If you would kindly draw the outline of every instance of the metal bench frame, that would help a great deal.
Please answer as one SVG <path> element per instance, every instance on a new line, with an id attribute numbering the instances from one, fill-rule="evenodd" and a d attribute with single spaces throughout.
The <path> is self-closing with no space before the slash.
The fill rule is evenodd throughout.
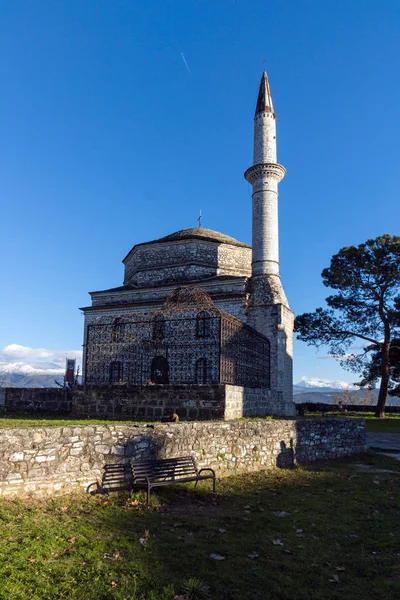
<path id="1" fill-rule="evenodd" d="M 153 460 L 135 461 L 131 463 L 133 478 L 133 486 L 143 487 L 147 487 L 147 503 L 149 503 L 151 491 L 152 488 L 175 484 L 195 481 L 195 488 L 199 480 L 213 479 L 213 494 L 216 490 L 216 480 L 215 471 L 210 468 L 203 468 L 199 470 L 196 465 L 194 457 L 190 456 L 183 457 Z M 202 474 L 207 472 L 209 474 Z"/>
<path id="2" fill-rule="evenodd" d="M 149 504 L 151 491 L 152 488 L 194 481 L 196 488 L 198 481 L 209 479 L 213 479 L 213 494 L 216 490 L 216 480 L 215 471 L 210 468 L 204 468 L 198 470 L 194 457 L 189 456 L 165 459 L 136 461 L 124 464 L 109 464 L 105 465 L 101 483 L 94 484 L 97 488 L 91 492 L 89 485 L 87 491 L 91 493 L 104 493 L 115 491 L 131 490 L 135 487 L 145 487 L 147 490 L 147 504 Z"/>

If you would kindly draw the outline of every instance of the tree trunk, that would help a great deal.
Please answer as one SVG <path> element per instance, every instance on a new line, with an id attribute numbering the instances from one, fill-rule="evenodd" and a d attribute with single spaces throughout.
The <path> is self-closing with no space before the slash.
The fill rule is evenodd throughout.
<path id="1" fill-rule="evenodd" d="M 377 405 L 376 407 L 375 416 L 378 418 L 382 418 L 386 415 L 384 411 L 389 383 L 390 371 L 389 357 L 390 351 L 390 342 L 388 343 L 384 343 L 382 349 L 381 376 L 381 381 Z"/>

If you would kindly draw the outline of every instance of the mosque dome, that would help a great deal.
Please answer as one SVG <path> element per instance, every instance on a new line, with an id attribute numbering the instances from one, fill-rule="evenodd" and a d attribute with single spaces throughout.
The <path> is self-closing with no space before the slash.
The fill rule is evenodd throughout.
<path id="1" fill-rule="evenodd" d="M 181 285 L 221 276 L 247 277 L 251 275 L 251 247 L 229 236 L 207 228 L 200 227 L 182 230 L 152 241 L 135 245 L 124 259 L 125 271 L 124 285 L 135 287 L 151 287 L 174 284 Z"/>
<path id="2" fill-rule="evenodd" d="M 191 228 L 178 231 L 148 243 L 160 243 L 167 242 L 190 239 L 201 239 L 215 242 L 228 244 L 241 247 L 250 248 L 250 246 L 244 243 L 239 241 L 232 237 L 214 230 L 201 227 Z"/>

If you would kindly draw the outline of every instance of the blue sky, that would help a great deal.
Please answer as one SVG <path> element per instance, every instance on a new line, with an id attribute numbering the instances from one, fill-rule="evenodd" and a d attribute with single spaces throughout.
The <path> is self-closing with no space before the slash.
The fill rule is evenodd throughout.
<path id="1" fill-rule="evenodd" d="M 253 116 L 259 81 L 265 60 L 278 119 L 278 158 L 288 171 L 280 187 L 280 250 L 282 279 L 292 309 L 298 314 L 321 305 L 328 291 L 322 286 L 320 274 L 338 248 L 386 233 L 397 234 L 400 217 L 399 187 L 400 3 L 396 0 L 274 0 L 268 1 L 196 0 L 106 0 L 15 1 L 0 4 L 0 171 L 1 231 L 0 244 L 2 276 L 0 348 L 11 344 L 54 349 L 80 349 L 83 319 L 78 308 L 89 304 L 88 292 L 122 284 L 122 259 L 132 245 L 195 225 L 200 207 L 204 214 L 203 225 L 251 243 L 251 195 L 242 173 L 251 165 Z M 302 376 L 354 381 L 356 377 L 301 343 L 295 343 L 295 382 Z"/>

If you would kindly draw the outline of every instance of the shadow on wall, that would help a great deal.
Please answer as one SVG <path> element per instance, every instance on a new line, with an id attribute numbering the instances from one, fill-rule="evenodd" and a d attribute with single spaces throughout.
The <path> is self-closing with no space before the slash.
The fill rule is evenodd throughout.
<path id="1" fill-rule="evenodd" d="M 336 459 L 363 452 L 365 448 L 365 419 L 354 419 L 338 417 L 324 418 L 273 419 L 269 422 L 261 419 L 240 421 L 222 424 L 217 423 L 194 426 L 187 423 L 162 425 L 149 425 L 137 435 L 131 437 L 119 446 L 114 446 L 105 462 L 122 465 L 135 461 L 174 458 L 193 456 L 199 469 L 204 468 L 214 468 L 218 477 L 258 471 L 271 468 L 290 469 L 300 464 L 306 464 L 321 460 Z"/>
<path id="2" fill-rule="evenodd" d="M 280 452 L 276 459 L 276 466 L 281 469 L 286 469 L 295 467 L 296 463 L 295 446 L 293 438 L 291 438 L 289 448 L 284 440 L 280 442 Z"/>
<path id="3" fill-rule="evenodd" d="M 87 488 L 87 492 L 95 493 L 101 489 L 101 493 L 131 489 L 132 485 L 132 473 L 130 469 L 120 469 L 124 465 L 128 466 L 133 461 L 151 460 L 182 457 L 191 455 L 195 458 L 198 468 L 216 467 L 214 462 L 207 463 L 197 460 L 189 444 L 187 448 L 171 452 L 171 433 L 167 431 L 159 431 L 152 425 L 148 425 L 149 429 L 154 430 L 148 435 L 140 435 L 129 440 L 120 448 L 118 453 L 109 456 L 109 460 L 103 465 L 104 471 L 103 480 L 91 483 Z M 268 463 L 258 469 L 250 465 L 249 471 L 262 470 L 266 468 L 292 469 L 296 466 L 295 449 L 295 440 L 292 436 L 288 442 L 283 440 L 274 443 L 280 447 L 272 449 Z M 244 462 L 241 469 L 237 471 L 233 468 L 230 474 L 246 473 L 246 463 Z M 217 477 L 229 473 L 216 471 Z M 224 453 L 216 452 L 214 458 L 216 459 Z M 119 467 L 113 470 L 113 466 Z"/>

